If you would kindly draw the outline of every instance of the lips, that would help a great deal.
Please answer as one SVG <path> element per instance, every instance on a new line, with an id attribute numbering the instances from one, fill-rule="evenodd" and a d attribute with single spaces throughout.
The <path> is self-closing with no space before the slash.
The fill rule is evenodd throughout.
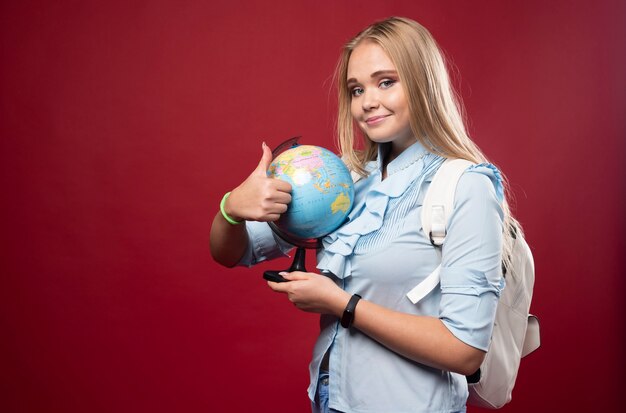
<path id="1" fill-rule="evenodd" d="M 366 124 L 370 126 L 378 124 L 382 122 L 386 117 L 391 116 L 389 115 L 380 115 L 378 116 L 374 116 L 370 117 L 365 120 Z"/>

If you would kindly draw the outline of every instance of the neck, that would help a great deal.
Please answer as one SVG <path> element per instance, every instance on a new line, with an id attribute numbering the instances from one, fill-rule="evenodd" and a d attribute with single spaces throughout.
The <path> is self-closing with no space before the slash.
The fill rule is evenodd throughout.
<path id="1" fill-rule="evenodd" d="M 382 179 L 383 181 L 387 176 L 387 168 L 388 164 L 392 162 L 395 159 L 401 154 L 403 150 L 402 150 L 398 152 L 394 151 L 394 148 L 392 144 L 391 148 L 385 154 L 382 161 L 382 169 L 381 173 Z"/>

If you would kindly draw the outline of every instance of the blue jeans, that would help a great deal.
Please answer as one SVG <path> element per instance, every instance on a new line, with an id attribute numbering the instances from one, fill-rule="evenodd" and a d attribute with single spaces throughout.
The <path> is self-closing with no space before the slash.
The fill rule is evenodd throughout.
<path id="1" fill-rule="evenodd" d="M 329 403 L 329 372 L 320 372 L 318 378 L 317 392 L 316 393 L 315 400 L 311 403 L 311 407 L 312 413 L 343 413 L 333 409 L 329 409 L 328 405 Z M 464 413 L 467 411 L 465 409 L 456 413 Z"/>
<path id="2" fill-rule="evenodd" d="M 329 373 L 320 371 L 318 379 L 317 391 L 316 394 L 315 399 L 312 403 L 312 413 L 342 413 L 338 411 L 333 409 L 329 409 L 328 405 L 329 403 Z"/>

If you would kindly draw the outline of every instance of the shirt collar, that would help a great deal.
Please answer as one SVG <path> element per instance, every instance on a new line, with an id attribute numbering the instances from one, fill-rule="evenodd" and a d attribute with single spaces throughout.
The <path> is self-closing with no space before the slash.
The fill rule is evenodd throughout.
<path id="1" fill-rule="evenodd" d="M 419 141 L 417 141 L 402 152 L 392 161 L 387 166 L 387 175 L 388 177 L 399 171 L 407 168 L 423 157 L 428 152 Z M 378 146 L 377 166 L 379 171 L 382 171 L 383 160 L 391 148 L 391 143 L 383 143 Z"/>

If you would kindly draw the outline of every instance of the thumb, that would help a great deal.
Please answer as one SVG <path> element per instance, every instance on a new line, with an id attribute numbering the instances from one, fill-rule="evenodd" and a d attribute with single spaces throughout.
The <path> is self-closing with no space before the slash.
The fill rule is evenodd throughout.
<path id="1" fill-rule="evenodd" d="M 272 152 L 265 142 L 263 142 L 262 145 L 263 154 L 261 159 L 257 167 L 254 172 L 258 175 L 267 176 L 266 173 L 270 165 L 273 158 Z"/>

